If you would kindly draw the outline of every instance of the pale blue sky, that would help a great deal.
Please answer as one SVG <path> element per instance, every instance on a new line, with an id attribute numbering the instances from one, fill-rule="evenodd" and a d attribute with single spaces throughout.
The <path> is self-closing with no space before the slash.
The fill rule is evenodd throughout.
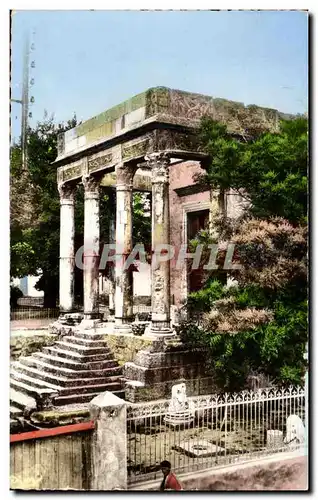
<path id="1" fill-rule="evenodd" d="M 33 115 L 31 123 L 42 118 L 46 108 L 49 113 L 54 113 L 57 121 L 69 119 L 75 111 L 79 119 L 87 119 L 150 87 L 165 86 L 278 109 L 285 112 L 301 113 L 307 110 L 308 63 L 308 21 L 306 12 L 248 12 L 172 11 L 162 12 L 120 11 L 19 11 L 13 16 L 12 37 L 12 80 L 13 98 L 19 98 L 22 79 L 23 34 L 27 30 L 34 31 L 35 50 L 32 57 L 35 61 L 35 68 L 32 72 L 34 86 L 31 93 L 36 99 L 31 108 Z M 21 105 L 12 104 L 12 130 L 14 138 L 20 134 Z"/>

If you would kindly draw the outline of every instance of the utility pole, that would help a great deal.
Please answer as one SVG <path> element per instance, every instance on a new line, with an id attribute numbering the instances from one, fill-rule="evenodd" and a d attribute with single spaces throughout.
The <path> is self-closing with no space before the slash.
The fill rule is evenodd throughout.
<path id="1" fill-rule="evenodd" d="M 28 163 L 27 150 L 27 146 L 28 140 L 27 136 L 28 132 L 28 120 L 32 115 L 32 113 L 29 113 L 29 105 L 35 101 L 33 95 L 29 100 L 29 89 L 34 83 L 34 79 L 29 80 L 30 70 L 35 67 L 35 61 L 33 60 L 30 66 L 30 50 L 35 50 L 34 41 L 30 46 L 30 38 L 28 32 L 25 37 L 23 51 L 23 69 L 22 90 L 22 94 L 21 99 L 11 99 L 11 103 L 12 102 L 18 103 L 22 105 L 21 121 L 21 138 L 22 160 L 22 172 L 26 172 Z M 34 30 L 32 34 L 35 34 Z"/>

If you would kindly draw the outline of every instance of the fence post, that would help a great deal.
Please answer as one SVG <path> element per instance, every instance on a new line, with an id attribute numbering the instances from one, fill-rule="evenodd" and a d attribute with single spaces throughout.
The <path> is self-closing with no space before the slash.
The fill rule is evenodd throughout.
<path id="1" fill-rule="evenodd" d="M 308 437 L 309 433 L 308 424 L 309 404 L 309 397 L 308 376 L 308 372 L 309 368 L 307 367 L 305 375 L 305 386 L 304 390 L 305 398 L 305 440 L 306 454 L 308 454 Z M 308 363 L 308 341 L 306 344 L 306 349 L 304 354 L 304 358 Z"/>
<path id="2" fill-rule="evenodd" d="M 89 406 L 91 417 L 94 421 L 95 425 L 92 442 L 92 475 L 91 490 L 104 491 L 108 491 L 116 489 L 127 490 L 127 434 L 126 411 L 126 402 L 110 392 L 106 392 L 97 396 L 90 402 Z"/>

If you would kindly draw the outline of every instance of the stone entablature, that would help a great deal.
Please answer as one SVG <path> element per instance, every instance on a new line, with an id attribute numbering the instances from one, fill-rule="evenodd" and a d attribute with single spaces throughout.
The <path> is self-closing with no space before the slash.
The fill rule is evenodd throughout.
<path id="1" fill-rule="evenodd" d="M 168 150 L 172 153 L 181 151 L 191 153 L 199 153 L 194 133 L 203 115 L 211 115 L 214 119 L 226 124 L 231 133 L 241 134 L 251 122 L 261 123 L 263 127 L 273 130 L 277 130 L 279 118 L 285 118 L 289 116 L 275 110 L 252 105 L 246 106 L 241 103 L 218 98 L 161 87 L 156 87 L 148 90 L 106 111 L 68 131 L 60 135 L 58 143 L 58 156 L 56 160 L 57 165 L 67 165 L 66 171 L 72 170 L 74 175 L 80 176 L 77 160 L 82 156 L 89 156 L 89 172 L 101 169 L 113 169 L 119 158 L 124 161 L 143 159 L 145 155 L 154 151 Z"/>

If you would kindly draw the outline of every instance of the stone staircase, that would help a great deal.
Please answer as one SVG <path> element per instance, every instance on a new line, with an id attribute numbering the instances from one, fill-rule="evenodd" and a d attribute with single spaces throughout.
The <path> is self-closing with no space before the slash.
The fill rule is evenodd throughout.
<path id="1" fill-rule="evenodd" d="M 110 351 L 102 333 L 96 333 L 89 330 L 83 332 L 78 331 L 57 341 L 51 346 L 45 347 L 39 352 L 34 353 L 30 356 L 22 357 L 11 365 L 10 382 L 10 419 L 14 420 L 27 416 L 34 411 L 49 408 L 74 404 L 87 403 L 101 392 L 110 391 L 121 397 L 125 396 L 121 382 L 122 369 L 114 359 Z"/>

